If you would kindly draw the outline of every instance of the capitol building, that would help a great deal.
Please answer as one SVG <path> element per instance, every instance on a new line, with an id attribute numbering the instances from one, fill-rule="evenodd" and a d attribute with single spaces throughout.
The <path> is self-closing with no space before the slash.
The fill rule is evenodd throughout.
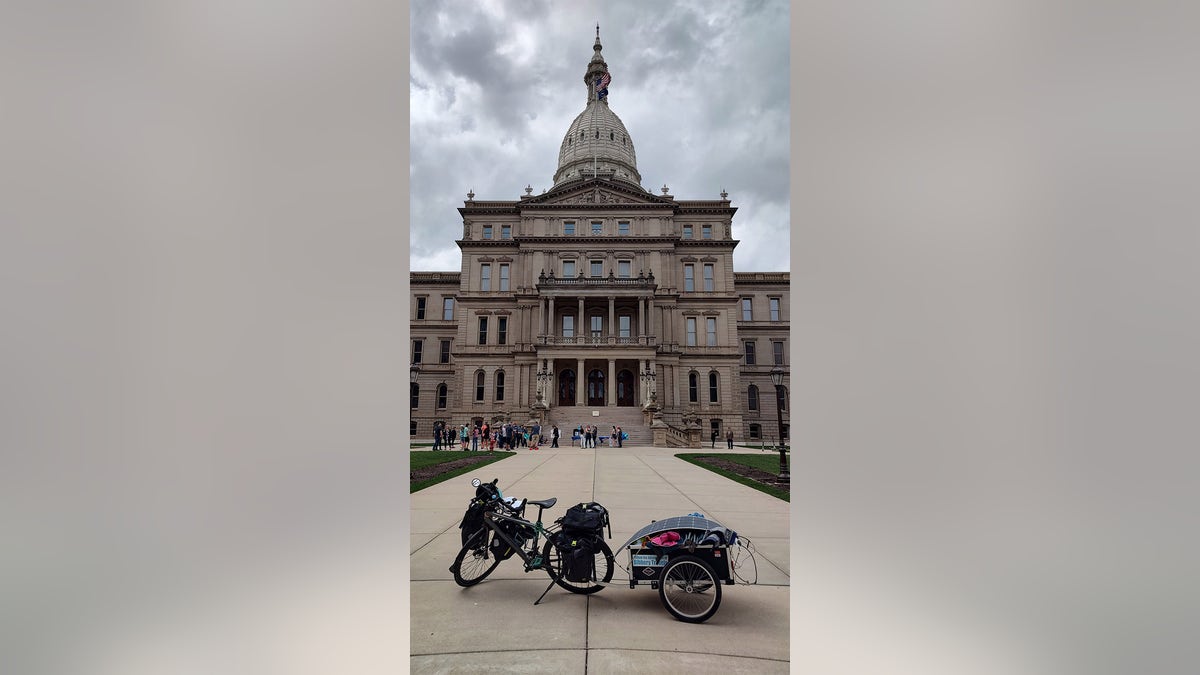
<path id="1" fill-rule="evenodd" d="M 586 105 L 564 133 L 551 188 L 536 196 L 529 187 L 517 200 L 490 200 L 468 193 L 462 206 L 461 269 L 411 272 L 410 436 L 428 439 L 437 420 L 453 425 L 498 421 L 557 423 L 566 440 L 578 424 L 596 424 L 605 432 L 615 425 L 627 431 L 630 445 L 707 446 L 713 429 L 722 441 L 731 429 L 737 443 L 775 442 L 778 437 L 776 390 L 770 372 L 777 366 L 786 371 L 782 394 L 784 438 L 788 425 L 789 277 L 787 272 L 736 272 L 733 266 L 735 208 L 724 192 L 715 200 L 677 200 L 664 185 L 657 195 L 642 187 L 633 138 L 607 100 L 608 69 L 598 34 L 584 74 Z"/>

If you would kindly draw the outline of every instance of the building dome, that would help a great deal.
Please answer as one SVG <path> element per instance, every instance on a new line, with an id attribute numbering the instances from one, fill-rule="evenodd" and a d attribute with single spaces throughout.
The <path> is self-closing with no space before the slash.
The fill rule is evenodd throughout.
<path id="1" fill-rule="evenodd" d="M 597 31 L 594 53 L 584 77 L 588 95 L 586 107 L 571 123 L 560 146 L 558 166 L 553 178 L 554 186 L 595 175 L 624 181 L 640 188 L 641 177 L 637 170 L 634 145 L 624 124 L 609 107 L 607 96 L 607 82 L 611 79 L 601 53 L 602 48 Z M 597 91 L 597 83 L 603 77 L 605 84 Z"/>

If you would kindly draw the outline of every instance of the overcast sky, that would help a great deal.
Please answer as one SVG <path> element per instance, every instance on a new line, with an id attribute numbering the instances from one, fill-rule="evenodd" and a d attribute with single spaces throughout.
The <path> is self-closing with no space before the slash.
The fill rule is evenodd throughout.
<path id="1" fill-rule="evenodd" d="M 460 270 L 462 256 L 453 241 L 462 235 L 459 208 L 472 188 L 478 199 L 517 200 L 528 184 L 537 195 L 551 187 L 559 148 L 567 127 L 586 105 L 585 73 L 599 21 L 603 54 L 612 77 L 608 104 L 625 124 L 635 145 L 642 187 L 657 195 L 665 183 L 676 199 L 718 199 L 723 187 L 738 211 L 733 220 L 737 271 L 786 271 L 789 267 L 789 7 L 786 0 L 552 2 L 548 0 L 413 0 L 412 7 L 411 76 L 411 270 Z"/>

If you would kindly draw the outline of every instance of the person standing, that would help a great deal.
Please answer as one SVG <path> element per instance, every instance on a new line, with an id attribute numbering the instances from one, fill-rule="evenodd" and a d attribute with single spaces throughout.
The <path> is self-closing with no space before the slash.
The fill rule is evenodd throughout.
<path id="1" fill-rule="evenodd" d="M 479 445 L 480 429 L 476 426 L 472 426 L 470 430 L 471 446 L 471 451 L 478 451 Z"/>
<path id="2" fill-rule="evenodd" d="M 558 448 L 559 446 L 558 441 L 559 443 L 560 432 L 557 426 L 555 424 L 552 428 L 551 436 L 552 440 L 551 448 Z"/>
<path id="3" fill-rule="evenodd" d="M 718 436 L 718 430 L 714 427 L 711 432 L 711 448 L 715 449 L 715 442 Z"/>
<path id="4" fill-rule="evenodd" d="M 530 442 L 531 450 L 537 450 L 540 443 L 541 426 L 539 422 L 535 422 L 530 433 Z"/>
<path id="5" fill-rule="evenodd" d="M 440 450 L 442 434 L 441 433 L 442 423 L 439 421 L 435 421 L 433 428 L 433 445 L 432 450 L 436 451 Z"/>
<path id="6" fill-rule="evenodd" d="M 616 426 L 615 431 L 617 439 L 617 447 L 622 449 L 624 434 L 622 429 L 620 426 Z"/>
<path id="7" fill-rule="evenodd" d="M 734 436 L 732 430 L 729 430 L 726 437 L 728 449 L 733 449 L 733 442 Z"/>
<path id="8" fill-rule="evenodd" d="M 461 447 L 462 451 L 468 451 L 469 431 L 468 426 L 464 424 L 460 430 L 460 437 Z"/>

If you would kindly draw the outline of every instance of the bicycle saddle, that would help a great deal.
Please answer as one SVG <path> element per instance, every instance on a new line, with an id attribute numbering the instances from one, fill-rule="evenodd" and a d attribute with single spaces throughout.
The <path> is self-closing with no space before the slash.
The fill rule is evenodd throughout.
<path id="1" fill-rule="evenodd" d="M 556 497 L 552 497 L 545 500 L 535 501 L 530 499 L 527 503 L 544 508 L 549 508 L 555 505 L 557 500 Z"/>

